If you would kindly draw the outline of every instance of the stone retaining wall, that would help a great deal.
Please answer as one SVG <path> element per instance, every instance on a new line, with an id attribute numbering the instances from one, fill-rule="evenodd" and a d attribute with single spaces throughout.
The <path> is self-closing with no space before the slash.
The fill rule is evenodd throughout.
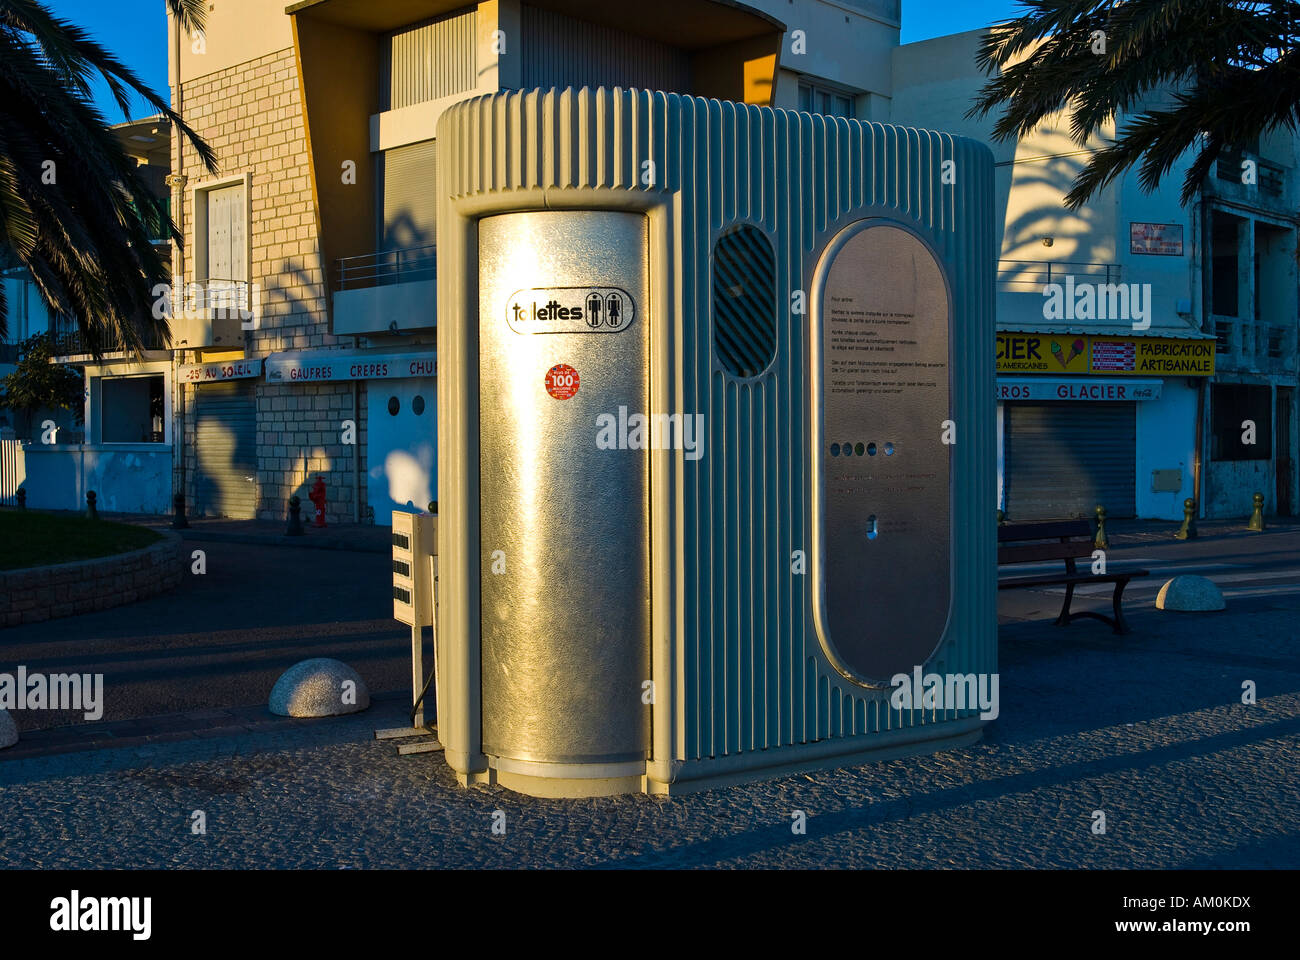
<path id="1" fill-rule="evenodd" d="M 174 588 L 181 582 L 184 558 L 182 539 L 174 533 L 159 530 L 163 539 L 147 547 L 122 554 L 55 565 L 0 572 L 0 628 L 96 611 L 140 600 Z"/>

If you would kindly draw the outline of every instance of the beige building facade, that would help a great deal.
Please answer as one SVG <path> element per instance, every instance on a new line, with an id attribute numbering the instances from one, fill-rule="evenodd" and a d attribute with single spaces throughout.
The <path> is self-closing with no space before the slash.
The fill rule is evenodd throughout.
<path id="1" fill-rule="evenodd" d="M 436 136 L 440 114 L 459 100 L 507 88 L 631 86 L 885 120 L 889 79 L 888 52 L 898 41 L 898 0 L 801 0 L 797 3 L 666 0 L 653 17 L 631 4 L 594 5 L 568 0 L 490 0 L 475 4 L 402 0 L 214 0 L 202 36 L 170 31 L 172 103 L 216 152 L 220 170 L 209 174 L 189 143 L 173 142 L 172 202 L 186 245 L 173 251 L 173 347 L 170 379 L 174 485 L 195 515 L 282 519 L 292 495 L 303 502 L 319 477 L 328 491 L 327 521 L 388 523 L 393 509 L 421 509 L 436 498 Z"/>

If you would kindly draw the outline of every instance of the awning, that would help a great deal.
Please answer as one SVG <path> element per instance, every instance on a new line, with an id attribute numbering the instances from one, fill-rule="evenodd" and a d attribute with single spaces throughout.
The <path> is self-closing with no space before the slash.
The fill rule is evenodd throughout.
<path id="1" fill-rule="evenodd" d="M 1131 323 L 1113 323 L 1080 321 L 1053 323 L 1049 321 L 1028 323 L 1022 320 L 1018 321 L 997 322 L 996 327 L 997 332 L 1033 333 L 1062 336 L 1067 335 L 1088 335 L 1102 337 L 1161 338 L 1195 340 L 1214 340 L 1214 336 L 1186 324 L 1172 324 L 1162 325 L 1153 322 L 1149 328 L 1142 330 L 1134 329 Z"/>
<path id="2" fill-rule="evenodd" d="M 431 377 L 436 375 L 436 349 L 427 347 L 398 350 L 320 350 L 277 353 L 265 358 L 266 382 L 277 383 L 399 379 L 414 377 Z"/>
<path id="3" fill-rule="evenodd" d="M 180 380 L 184 383 L 207 383 L 256 377 L 261 374 L 263 361 L 259 359 L 241 359 L 235 360 L 212 362 L 188 365 L 182 365 L 179 369 Z"/>
<path id="4" fill-rule="evenodd" d="M 1108 379 L 1033 377 L 997 377 L 996 396 L 998 401 L 1017 400 L 1046 401 L 1139 401 L 1159 399 L 1163 380 L 1143 380 L 1127 378 Z"/>

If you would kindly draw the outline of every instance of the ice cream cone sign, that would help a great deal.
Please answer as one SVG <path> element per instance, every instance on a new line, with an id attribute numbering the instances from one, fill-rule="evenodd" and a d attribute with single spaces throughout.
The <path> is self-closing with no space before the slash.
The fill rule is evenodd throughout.
<path id="1" fill-rule="evenodd" d="M 1069 365 L 1075 358 L 1083 353 L 1086 347 L 1084 339 L 1074 339 L 1067 356 L 1059 341 L 1052 340 L 1050 344 L 1050 351 L 1063 369 L 1068 369 Z"/>

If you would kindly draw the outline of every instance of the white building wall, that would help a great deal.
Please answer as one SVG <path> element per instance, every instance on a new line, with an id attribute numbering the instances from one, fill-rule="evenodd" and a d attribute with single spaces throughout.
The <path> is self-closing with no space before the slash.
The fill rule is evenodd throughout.
<path id="1" fill-rule="evenodd" d="M 1063 198 L 1102 141 L 1098 139 L 1081 148 L 1069 135 L 1068 121 L 1051 122 L 1016 142 L 993 142 L 991 134 L 996 115 L 973 119 L 966 115 L 987 78 L 975 63 L 982 29 L 900 46 L 893 51 L 889 122 L 941 130 L 987 142 L 995 155 L 996 214 L 1004 225 L 997 300 L 998 329 L 1038 331 L 1066 326 L 1100 334 L 1132 331 L 1150 336 L 1185 336 L 1199 332 L 1199 236 L 1194 207 L 1181 208 L 1178 197 L 1187 160 L 1175 166 L 1155 193 L 1145 194 L 1133 170 L 1119 177 L 1078 210 L 1066 209 Z M 1139 517 L 1181 520 L 1183 499 L 1193 495 L 1198 384 L 1183 377 L 1165 377 L 1160 398 L 1136 403 L 1136 506 Z M 1147 318 L 1058 320 L 1044 317 L 1046 283 L 1063 281 L 1068 274 L 1078 282 L 1139 284 Z M 1177 223 L 1183 226 L 1183 255 L 1159 256 L 1130 253 L 1129 223 Z M 1179 492 L 1153 492 L 1153 470 L 1180 469 L 1183 483 Z M 1149 330 L 1134 330 L 1131 324 L 1149 322 Z M 998 466 L 1001 492 L 1004 465 L 1000 454 Z M 1101 133 L 1113 136 L 1113 125 Z"/>
<path id="2" fill-rule="evenodd" d="M 899 0 L 788 0 L 746 0 L 746 4 L 766 13 L 788 25 L 783 40 L 773 106 L 798 110 L 798 88 L 801 78 L 825 81 L 857 93 L 857 118 L 885 122 L 892 83 L 891 53 L 899 44 Z"/>
<path id="3" fill-rule="evenodd" d="M 1188 383 L 1187 378 L 1165 378 L 1160 399 L 1137 403 L 1136 440 L 1136 493 L 1138 517 L 1181 521 L 1183 515 L 1183 501 L 1193 494 L 1197 423 L 1197 385 Z M 1181 472 L 1182 486 L 1177 492 L 1154 492 L 1153 487 L 1153 471 L 1177 469 Z"/>

